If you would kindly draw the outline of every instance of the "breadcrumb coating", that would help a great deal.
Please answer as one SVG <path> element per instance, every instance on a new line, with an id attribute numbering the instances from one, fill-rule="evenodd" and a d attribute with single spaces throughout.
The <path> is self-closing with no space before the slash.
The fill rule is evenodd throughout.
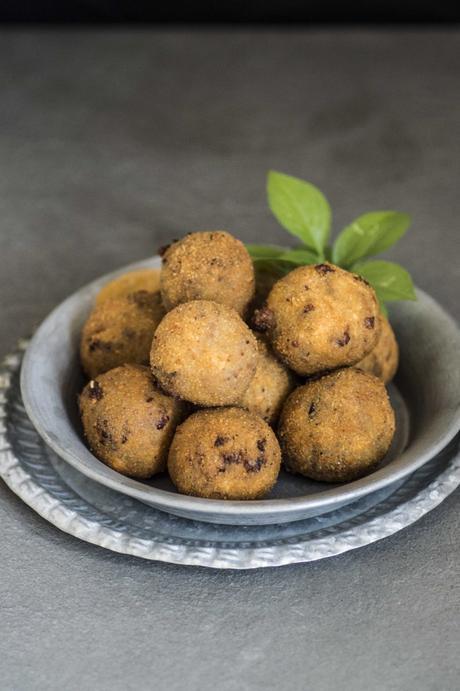
<path id="1" fill-rule="evenodd" d="M 345 368 L 311 381 L 298 388 L 288 397 L 281 414 L 278 435 L 286 468 L 315 480 L 330 482 L 342 482 L 354 480 L 370 472 L 383 458 L 389 449 L 395 430 L 395 417 L 383 381 L 356 368 Z"/>
<path id="2" fill-rule="evenodd" d="M 92 378 L 124 363 L 148 364 L 150 348 L 154 333 L 164 314 L 164 309 L 158 292 L 137 291 L 124 297 L 112 298 L 103 301 L 94 308 L 84 326 L 81 337 L 80 354 L 83 368 L 87 375 Z"/>
<path id="3" fill-rule="evenodd" d="M 260 417 L 240 408 L 223 408 L 196 412 L 178 427 L 170 448 L 168 459 L 168 470 L 173 482 L 181 493 L 197 496 L 220 499 L 255 499 L 266 495 L 275 483 L 280 469 L 281 455 L 278 442 L 272 430 Z"/>
<path id="4" fill-rule="evenodd" d="M 254 319 L 254 328 L 266 333 L 275 351 L 285 364 L 300 375 L 307 375 L 355 364 L 371 351 L 377 342 L 379 308 L 375 293 L 371 286 L 360 277 L 329 263 L 298 267 L 278 281 L 271 290 L 265 306 L 255 312 Z"/>
<path id="5" fill-rule="evenodd" d="M 256 372 L 246 392 L 241 400 L 241 406 L 261 417 L 270 425 L 275 424 L 278 418 L 283 404 L 286 398 L 296 385 L 296 377 L 275 355 L 269 346 L 263 341 L 258 339 L 258 356 Z"/>
<path id="6" fill-rule="evenodd" d="M 141 269 L 126 273 L 105 284 L 96 296 L 96 304 L 100 304 L 107 299 L 123 297 L 140 290 L 145 290 L 149 292 L 155 292 L 160 290 L 160 269 Z"/>
<path id="7" fill-rule="evenodd" d="M 83 390 L 79 400 L 81 417 L 85 434 L 91 449 L 100 460 L 115 470 L 127 476 L 138 478 L 148 478 L 165 469 L 168 450 L 174 431 L 184 412 L 184 404 L 162 393 L 155 385 L 149 368 L 137 365 L 122 365 L 90 381 Z"/>
<path id="8" fill-rule="evenodd" d="M 216 406 L 237 404 L 247 389 L 256 371 L 258 353 L 256 339 L 248 327 L 234 310 L 218 303 L 201 300 L 180 305 L 166 315 L 157 329 L 153 338 L 150 359 L 153 374 L 162 388 L 169 394 L 202 406 Z"/>
<path id="9" fill-rule="evenodd" d="M 379 334 L 377 342 L 371 352 L 356 364 L 357 367 L 382 379 L 386 383 L 390 382 L 396 374 L 399 362 L 399 350 L 396 338 L 392 328 L 389 322 L 381 313 L 379 316 Z"/>
<path id="10" fill-rule="evenodd" d="M 164 306 L 168 311 L 180 304 L 194 300 L 211 300 L 235 309 L 239 314 L 243 315 L 254 296 L 255 286 L 254 269 L 252 261 L 243 243 L 225 231 L 211 231 L 190 233 L 182 239 L 170 245 L 163 254 L 163 266 L 161 274 L 161 290 Z"/>

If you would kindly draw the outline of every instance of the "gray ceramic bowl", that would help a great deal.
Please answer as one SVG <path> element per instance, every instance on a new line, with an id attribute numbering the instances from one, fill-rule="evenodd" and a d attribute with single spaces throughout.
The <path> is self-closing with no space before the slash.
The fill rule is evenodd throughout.
<path id="1" fill-rule="evenodd" d="M 76 400 L 83 383 L 78 357 L 80 330 L 93 304 L 95 295 L 104 283 L 127 270 L 159 266 L 159 258 L 153 258 L 127 267 L 94 281 L 67 299 L 48 316 L 36 332 L 25 355 L 21 375 L 22 395 L 27 412 L 44 441 L 60 456 L 85 475 L 106 486 L 170 513 L 198 520 L 220 523 L 250 525 L 286 522 L 314 516 L 336 509 L 378 489 L 397 487 L 405 477 L 430 459 L 444 447 L 460 428 L 460 332 L 452 320 L 432 298 L 419 290 L 416 303 L 396 303 L 391 311 L 391 320 L 400 344 L 401 360 L 396 385 L 391 387 L 391 394 L 397 415 L 397 434 L 391 450 L 379 469 L 362 479 L 344 485 L 330 486 L 283 474 L 268 499 L 247 502 L 211 500 L 177 494 L 165 475 L 156 477 L 149 483 L 140 482 L 123 476 L 107 467 L 92 455 L 84 443 L 78 418 Z"/>

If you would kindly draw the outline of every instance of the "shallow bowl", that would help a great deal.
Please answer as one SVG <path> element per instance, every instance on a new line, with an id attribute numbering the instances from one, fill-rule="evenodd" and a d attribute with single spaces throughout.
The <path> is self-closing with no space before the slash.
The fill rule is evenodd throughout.
<path id="1" fill-rule="evenodd" d="M 95 296 L 104 283 L 129 270 L 160 266 L 160 259 L 156 257 L 126 267 L 102 277 L 79 290 L 53 310 L 37 330 L 26 352 L 21 371 L 21 390 L 27 412 L 40 435 L 55 452 L 83 474 L 107 487 L 133 497 L 164 511 L 196 520 L 227 524 L 256 525 L 294 521 L 329 512 L 385 487 L 390 491 L 400 485 L 404 478 L 436 455 L 454 436 L 460 428 L 460 333 L 455 323 L 435 301 L 421 290 L 417 291 L 418 301 L 397 303 L 391 307 L 390 318 L 400 344 L 401 358 L 396 383 L 389 388 L 397 418 L 397 433 L 391 449 L 377 470 L 357 481 L 339 485 L 326 485 L 282 472 L 276 486 L 267 499 L 252 501 L 228 501 L 197 498 L 178 494 L 165 474 L 158 476 L 147 483 L 125 477 L 106 466 L 95 457 L 85 445 L 78 416 L 77 395 L 84 383 L 79 363 L 79 342 L 81 328 L 93 305 Z"/>

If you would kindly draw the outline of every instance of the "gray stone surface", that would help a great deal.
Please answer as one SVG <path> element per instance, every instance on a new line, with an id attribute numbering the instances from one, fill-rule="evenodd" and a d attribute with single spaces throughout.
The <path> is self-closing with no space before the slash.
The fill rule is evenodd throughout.
<path id="1" fill-rule="evenodd" d="M 460 110 L 458 57 L 460 48 L 459 32 L 358 31 L 268 32 L 41 31 L 0 33 L 0 351 L 3 355 L 60 300 L 93 277 L 153 252 L 157 246 L 191 229 L 226 227 L 245 239 L 283 241 L 283 235 L 265 207 L 264 176 L 269 166 L 305 177 L 323 187 L 334 206 L 337 227 L 366 209 L 395 208 L 411 212 L 415 223 L 409 234 L 389 255 L 407 265 L 417 282 L 459 318 Z M 411 528 L 375 545 L 331 560 L 300 566 L 244 573 L 218 572 L 150 563 L 109 553 L 63 535 L 33 513 L 0 485 L 0 686 L 6 690 L 149 689 L 247 689 L 454 690 L 459 679 L 459 541 L 458 492 Z"/>

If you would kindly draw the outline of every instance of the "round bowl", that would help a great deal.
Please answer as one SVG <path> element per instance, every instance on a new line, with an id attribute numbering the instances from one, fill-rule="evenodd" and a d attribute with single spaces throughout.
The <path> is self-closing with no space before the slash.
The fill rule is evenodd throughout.
<path id="1" fill-rule="evenodd" d="M 141 482 L 121 475 L 100 462 L 85 445 L 78 414 L 77 396 L 84 383 L 79 361 L 79 344 L 81 328 L 93 305 L 95 296 L 104 283 L 129 270 L 160 266 L 160 259 L 155 257 L 129 266 L 102 277 L 79 290 L 53 310 L 37 330 L 26 352 L 21 371 L 21 389 L 26 411 L 43 440 L 61 457 L 82 473 L 103 485 L 167 512 L 196 520 L 219 523 L 249 525 L 277 523 L 299 520 L 332 511 L 376 490 L 399 486 L 406 476 L 436 455 L 454 436 L 460 428 L 460 333 L 455 323 L 435 301 L 421 290 L 417 291 L 418 301 L 395 303 L 391 307 L 390 318 L 400 345 L 401 357 L 396 383 L 389 388 L 397 418 L 397 433 L 389 453 L 377 470 L 357 481 L 339 485 L 326 485 L 282 472 L 276 486 L 267 499 L 252 501 L 224 501 L 185 496 L 177 493 L 165 474 L 154 477 L 150 482 Z"/>

